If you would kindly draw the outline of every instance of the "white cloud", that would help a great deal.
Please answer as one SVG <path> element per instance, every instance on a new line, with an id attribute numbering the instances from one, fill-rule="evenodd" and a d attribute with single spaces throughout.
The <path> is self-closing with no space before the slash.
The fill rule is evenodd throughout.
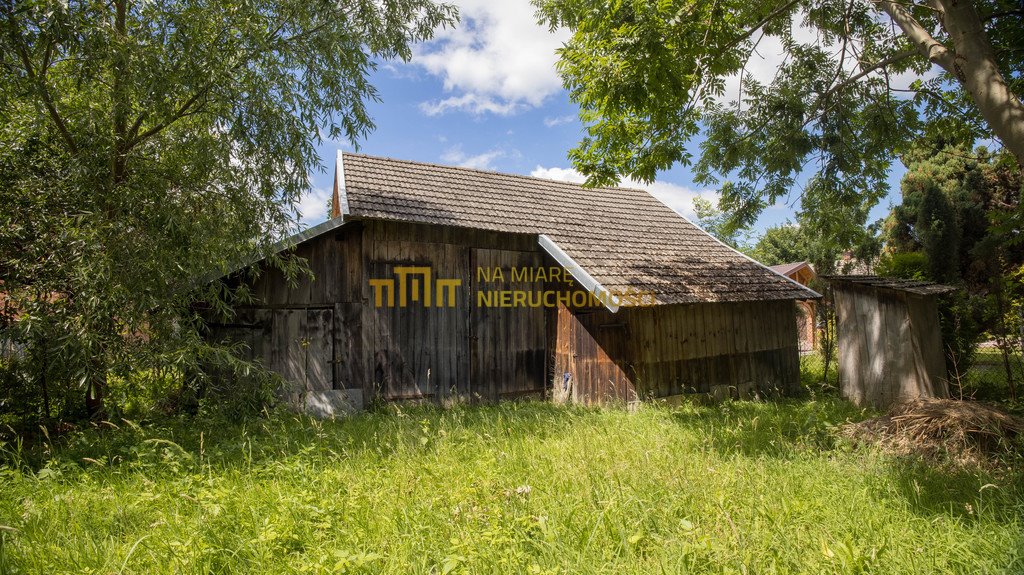
<path id="1" fill-rule="evenodd" d="M 700 197 L 708 200 L 717 205 L 719 194 L 713 190 L 697 190 L 681 185 L 665 182 L 656 182 L 648 184 L 632 180 L 623 180 L 621 186 L 643 189 L 649 192 L 656 198 L 678 213 L 690 219 L 694 219 L 693 202 L 695 198 Z M 583 183 L 586 178 L 579 172 L 571 168 L 547 167 L 537 166 L 530 175 L 536 177 L 576 183 Z"/>
<path id="2" fill-rule="evenodd" d="M 454 95 L 437 101 L 424 103 L 421 108 L 431 116 L 453 110 L 461 110 L 476 114 L 491 113 L 506 115 L 525 108 L 540 106 L 546 98 L 561 89 L 561 82 L 554 68 L 557 57 L 555 52 L 570 35 L 567 30 L 558 30 L 553 34 L 535 21 L 535 9 L 528 0 L 456 0 L 462 21 L 455 28 L 439 31 L 434 40 L 420 46 L 412 62 L 444 80 L 444 90 Z"/>
<path id="3" fill-rule="evenodd" d="M 309 191 L 300 199 L 297 209 L 300 215 L 300 227 L 306 227 L 320 223 L 328 219 L 332 190 L 316 187 L 311 187 Z"/>
<path id="4" fill-rule="evenodd" d="M 546 168 L 538 165 L 531 171 L 530 175 L 534 177 L 576 183 L 583 183 L 587 178 L 575 169 L 554 167 Z"/>
<path id="5" fill-rule="evenodd" d="M 564 116 L 550 117 L 545 117 L 543 121 L 544 125 L 549 128 L 573 122 L 577 117 L 573 115 L 562 115 Z"/>
<path id="6" fill-rule="evenodd" d="M 456 145 L 444 151 L 441 156 L 441 160 L 446 163 L 455 165 L 466 168 L 493 170 L 495 169 L 493 162 L 498 158 L 518 156 L 518 152 L 508 152 L 502 149 L 496 148 L 479 154 L 473 155 L 466 154 L 462 149 L 461 145 Z"/>
<path id="7" fill-rule="evenodd" d="M 473 94 L 464 94 L 460 96 L 420 103 L 419 107 L 427 116 L 436 116 L 454 110 L 465 111 L 477 115 L 485 113 L 492 113 L 498 115 L 509 115 L 525 107 L 515 102 L 504 101 L 495 98 Z"/>
<path id="8" fill-rule="evenodd" d="M 419 80 L 420 76 L 419 72 L 416 68 L 388 62 L 382 65 L 381 69 L 388 72 L 392 78 L 396 79 L 411 80 Z"/>

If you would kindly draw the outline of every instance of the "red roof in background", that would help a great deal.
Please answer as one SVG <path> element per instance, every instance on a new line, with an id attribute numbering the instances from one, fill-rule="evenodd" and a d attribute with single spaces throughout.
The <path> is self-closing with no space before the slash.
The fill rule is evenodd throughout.
<path id="1" fill-rule="evenodd" d="M 797 262 L 768 266 L 771 270 L 782 275 L 787 276 L 805 267 L 810 268 L 810 264 L 805 261 Z"/>

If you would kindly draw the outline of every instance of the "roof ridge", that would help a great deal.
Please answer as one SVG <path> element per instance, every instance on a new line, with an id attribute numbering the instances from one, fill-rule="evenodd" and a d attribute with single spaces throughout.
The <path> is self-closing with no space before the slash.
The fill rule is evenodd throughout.
<path id="1" fill-rule="evenodd" d="M 399 163 L 433 167 L 477 173 L 481 173 L 513 178 L 519 178 L 535 180 L 591 190 L 621 190 L 645 193 L 654 197 L 649 191 L 641 188 L 622 186 L 586 186 L 579 183 L 524 174 L 520 174 L 459 166 L 438 163 L 404 159 L 387 156 L 380 156 L 362 153 L 342 151 L 342 156 L 352 156 Z"/>

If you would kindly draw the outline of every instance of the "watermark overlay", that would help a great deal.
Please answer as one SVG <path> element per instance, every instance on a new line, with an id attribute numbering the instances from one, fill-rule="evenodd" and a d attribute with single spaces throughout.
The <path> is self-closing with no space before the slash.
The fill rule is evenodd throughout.
<path id="1" fill-rule="evenodd" d="M 395 307 L 395 295 L 397 282 L 398 302 L 398 307 L 407 307 L 410 301 L 415 302 L 421 302 L 423 307 L 456 307 L 456 288 L 462 285 L 462 280 L 458 278 L 446 279 L 436 279 L 432 287 L 432 269 L 428 266 L 397 266 L 393 269 L 396 278 L 376 279 L 370 279 L 369 284 L 374 290 L 374 306 L 383 308 L 385 299 L 387 307 Z M 436 295 L 436 299 L 432 300 L 432 292 Z"/>
<path id="2" fill-rule="evenodd" d="M 474 304 L 480 308 L 553 308 L 560 306 L 575 308 L 600 307 L 643 307 L 656 305 L 654 292 L 629 288 L 623 290 L 607 289 L 599 285 L 590 291 L 577 288 L 575 279 L 567 269 L 555 266 L 545 267 L 514 267 L 505 269 L 498 267 L 480 267 L 476 268 Z M 373 289 L 375 306 L 404 308 L 414 304 L 424 307 L 455 307 L 459 287 L 463 285 L 462 278 L 435 278 L 430 266 L 395 266 L 393 270 L 394 277 L 369 279 L 369 284 Z M 537 288 L 512 287 L 508 284 L 534 284 Z M 557 285 L 558 289 L 547 288 L 549 284 Z"/>

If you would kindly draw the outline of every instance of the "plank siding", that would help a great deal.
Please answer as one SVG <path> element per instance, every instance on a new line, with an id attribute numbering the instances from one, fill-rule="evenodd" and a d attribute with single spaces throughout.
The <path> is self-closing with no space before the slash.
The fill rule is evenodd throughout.
<path id="1" fill-rule="evenodd" d="M 508 276 L 511 268 L 537 265 L 536 238 L 490 232 L 388 222 L 367 222 L 364 234 L 364 263 L 369 271 L 367 278 L 393 278 L 395 265 L 430 266 L 433 279 L 460 279 L 454 306 L 428 307 L 410 301 L 406 308 L 374 308 L 372 290 L 366 288 L 363 316 L 373 333 L 368 339 L 372 350 L 374 391 L 384 400 L 423 399 L 442 401 L 455 396 L 472 397 L 487 401 L 522 395 L 543 395 L 546 381 L 545 315 L 541 309 L 476 309 L 475 299 L 477 267 L 504 267 Z M 486 286 L 495 289 L 519 289 L 527 286 Z"/>
<path id="2" fill-rule="evenodd" d="M 624 308 L 614 314 L 605 309 L 477 307 L 476 291 L 568 289 L 561 285 L 511 281 L 511 269 L 555 265 L 538 247 L 536 236 L 443 226 L 376 220 L 354 221 L 299 245 L 293 253 L 307 259 L 311 273 L 290 283 L 277 271 L 265 270 L 252 286 L 258 303 L 239 309 L 239 326 L 219 331 L 221 336 L 247 343 L 251 355 L 292 383 L 289 393 L 335 390 L 357 390 L 365 401 L 425 400 L 443 403 L 456 397 L 490 401 L 526 396 L 594 404 L 631 402 L 648 398 L 712 393 L 726 386 L 734 391 L 746 385 L 764 391 L 790 392 L 798 380 L 796 325 L 793 302 L 690 303 L 649 308 Z M 405 307 L 375 307 L 370 279 L 395 278 L 395 266 L 430 266 L 433 278 L 461 279 L 454 306 L 428 306 L 410 300 Z M 481 283 L 476 270 L 502 268 L 505 280 Z"/>
<path id="3" fill-rule="evenodd" d="M 742 389 L 755 389 L 763 393 L 789 393 L 795 390 L 799 377 L 795 308 L 791 300 L 753 304 L 691 304 L 653 308 L 625 308 L 614 314 L 604 309 L 580 311 L 559 307 L 557 318 L 553 384 L 557 389 L 568 374 L 573 384 L 562 399 L 588 404 L 605 404 L 690 394 L 708 394 L 721 385 L 729 388 L 733 397 Z M 741 338 L 736 332 L 746 331 Z"/>
<path id="4" fill-rule="evenodd" d="M 837 316 L 837 334 L 840 387 L 842 395 L 854 403 L 883 409 L 895 403 L 922 397 L 946 397 L 948 393 L 940 328 L 938 324 L 937 305 L 934 298 L 908 292 L 838 282 L 832 285 Z"/>

